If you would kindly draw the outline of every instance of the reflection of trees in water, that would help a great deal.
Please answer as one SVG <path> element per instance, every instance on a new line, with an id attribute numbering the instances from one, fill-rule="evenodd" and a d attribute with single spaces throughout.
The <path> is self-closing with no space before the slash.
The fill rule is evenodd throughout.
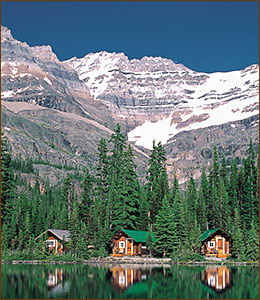
<path id="1" fill-rule="evenodd" d="M 62 265 L 58 266 L 38 265 L 9 265 L 3 264 L 1 272 L 1 295 L 2 299 L 15 299 L 19 298 L 36 299 L 52 298 L 89 299 L 151 298 L 172 299 L 184 299 L 182 298 L 194 299 L 219 298 L 254 299 L 259 299 L 259 278 L 258 267 L 228 267 L 230 273 L 231 283 L 231 288 L 225 288 L 225 292 L 212 295 L 206 290 L 204 290 L 203 286 L 214 292 L 213 289 L 205 285 L 202 278 L 202 274 L 207 270 L 205 266 L 196 267 L 190 266 L 173 266 L 169 268 L 155 267 L 144 269 L 137 267 L 133 271 L 133 282 L 128 285 L 123 291 L 119 291 L 114 285 L 116 281 L 110 268 L 84 265 Z M 131 274 L 131 268 L 127 271 Z"/>

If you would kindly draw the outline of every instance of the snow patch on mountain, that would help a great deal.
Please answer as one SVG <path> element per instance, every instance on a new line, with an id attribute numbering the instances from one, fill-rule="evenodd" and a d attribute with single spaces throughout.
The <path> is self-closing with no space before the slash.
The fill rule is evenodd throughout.
<path id="1" fill-rule="evenodd" d="M 239 99 L 233 100 L 218 106 L 213 109 L 202 107 L 204 106 L 194 106 L 192 112 L 180 117 L 182 120 L 176 124 L 172 124 L 173 111 L 167 118 L 154 122 L 146 121 L 141 125 L 137 127 L 128 133 L 128 140 L 133 142 L 137 145 L 152 150 L 153 140 L 157 143 L 160 142 L 164 145 L 173 137 L 178 133 L 184 131 L 188 131 L 200 128 L 204 128 L 215 125 L 220 125 L 226 123 L 245 119 L 258 114 L 258 103 L 259 101 L 258 96 L 250 98 L 246 101 Z M 203 117 L 200 121 L 200 116 L 206 116 L 208 117 L 204 120 Z M 250 106 L 254 109 L 251 110 L 245 109 Z M 195 117 L 196 122 L 192 122 Z M 191 123 L 187 122 L 191 119 Z M 185 126 L 179 126 L 183 124 Z"/>

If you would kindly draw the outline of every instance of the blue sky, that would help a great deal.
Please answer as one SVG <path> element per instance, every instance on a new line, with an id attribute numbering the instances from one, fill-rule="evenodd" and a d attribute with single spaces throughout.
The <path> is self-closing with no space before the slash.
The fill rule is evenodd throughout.
<path id="1" fill-rule="evenodd" d="M 134 1 L 80 2 L 75 1 L 61 2 L 1 1 L 1 22 L 10 29 L 16 39 L 27 42 L 30 46 L 39 45 L 51 45 L 54 51 L 60 60 L 68 59 L 74 56 L 82 57 L 88 53 L 104 50 L 111 52 L 123 52 L 131 59 L 146 56 L 160 56 L 169 58 L 194 70 L 203 72 L 226 71 L 241 69 L 253 63 L 259 63 L 259 1 L 200 1 L 196 2 L 182 1 Z"/>

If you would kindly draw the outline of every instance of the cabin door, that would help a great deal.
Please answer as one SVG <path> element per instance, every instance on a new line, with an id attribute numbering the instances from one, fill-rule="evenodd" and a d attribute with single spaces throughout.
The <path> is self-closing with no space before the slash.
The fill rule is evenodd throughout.
<path id="1" fill-rule="evenodd" d="M 223 239 L 222 238 L 218 238 L 217 241 L 218 256 L 219 257 L 223 255 Z"/>
<path id="2" fill-rule="evenodd" d="M 126 254 L 129 255 L 133 255 L 132 248 L 133 250 L 133 240 L 131 239 L 127 239 L 127 245 Z"/>

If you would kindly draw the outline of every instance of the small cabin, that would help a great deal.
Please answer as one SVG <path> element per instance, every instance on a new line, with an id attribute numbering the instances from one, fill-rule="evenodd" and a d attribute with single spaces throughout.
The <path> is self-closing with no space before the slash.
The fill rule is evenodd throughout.
<path id="1" fill-rule="evenodd" d="M 143 231 L 127 230 L 120 230 L 111 238 L 112 246 L 112 256 L 123 256 L 127 255 L 129 256 L 146 255 L 150 254 L 146 246 L 147 237 L 148 233 Z M 155 238 L 153 233 L 151 233 L 151 237 L 154 242 Z"/>
<path id="2" fill-rule="evenodd" d="M 204 232 L 200 238 L 201 242 L 202 242 L 201 251 L 202 254 L 208 257 L 212 257 L 225 258 L 231 255 L 231 236 L 219 228 L 215 228 L 217 229 L 211 229 Z"/>
<path id="3" fill-rule="evenodd" d="M 49 252 L 57 254 L 58 253 L 64 253 L 66 252 L 66 248 L 64 246 L 64 241 L 65 243 L 70 241 L 70 237 L 69 239 L 70 234 L 68 230 L 48 229 L 37 237 L 35 238 L 37 239 L 34 240 L 39 241 L 42 236 L 45 243 L 45 245 L 48 249 Z"/>

